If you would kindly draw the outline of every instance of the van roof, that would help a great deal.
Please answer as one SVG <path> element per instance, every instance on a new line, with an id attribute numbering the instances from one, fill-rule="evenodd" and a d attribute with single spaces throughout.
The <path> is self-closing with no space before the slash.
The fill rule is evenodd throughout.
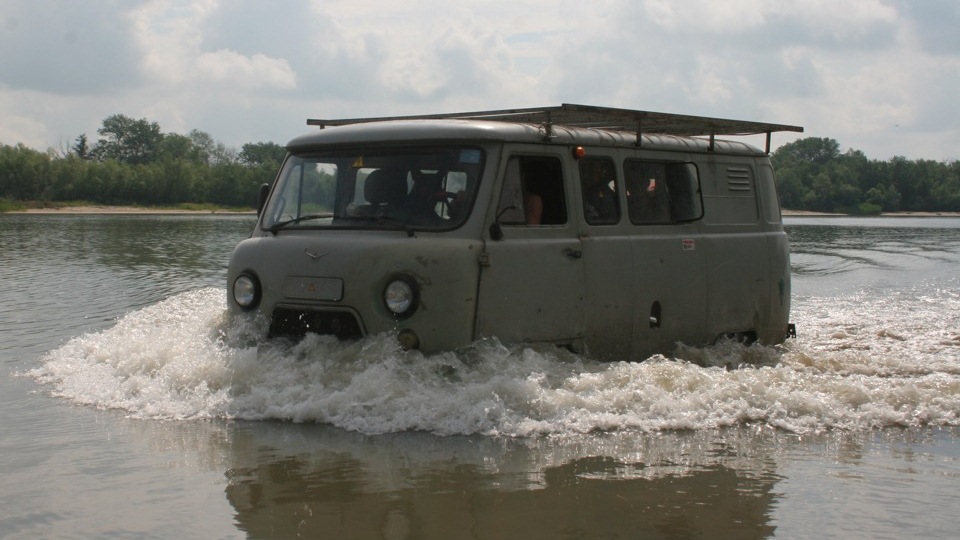
<path id="1" fill-rule="evenodd" d="M 635 137 L 635 144 L 640 145 L 644 136 L 655 134 L 684 137 L 709 136 L 708 152 L 715 150 L 715 135 L 736 136 L 766 134 L 766 153 L 770 152 L 770 133 L 784 131 L 803 132 L 803 127 L 797 126 L 657 112 L 571 104 L 563 104 L 559 106 L 405 116 L 334 119 L 308 119 L 306 124 L 322 128 L 379 122 L 438 120 L 465 120 L 538 125 L 538 131 L 545 140 L 553 140 L 557 135 L 555 128 L 561 127 L 633 133 Z M 303 138 L 298 138 L 292 145 L 297 142 L 304 143 Z"/>

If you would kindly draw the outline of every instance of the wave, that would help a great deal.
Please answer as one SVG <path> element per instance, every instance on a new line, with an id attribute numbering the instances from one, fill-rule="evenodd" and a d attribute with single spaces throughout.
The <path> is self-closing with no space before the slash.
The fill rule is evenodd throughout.
<path id="1" fill-rule="evenodd" d="M 709 429 L 741 425 L 763 425 L 800 433 L 839 429 L 860 430 L 893 426 L 960 425 L 960 320 L 960 297 L 953 291 L 932 299 L 905 295 L 879 299 L 859 297 L 794 299 L 801 336 L 779 347 L 746 346 L 728 342 L 705 348 L 679 347 L 670 358 L 658 355 L 641 362 L 597 362 L 548 345 L 504 345 L 495 340 L 481 340 L 462 350 L 426 356 L 416 351 L 404 351 L 393 338 L 383 335 L 349 343 L 313 334 L 298 343 L 262 340 L 263 322 L 232 321 L 227 317 L 223 289 L 207 288 L 184 293 L 127 314 L 106 330 L 77 337 L 41 358 L 38 366 L 24 374 L 47 386 L 54 396 L 94 408 L 119 410 L 132 417 L 171 420 L 210 419 L 277 420 L 320 423 L 367 434 L 420 431 L 444 435 L 474 434 L 527 438 L 581 433 Z"/>

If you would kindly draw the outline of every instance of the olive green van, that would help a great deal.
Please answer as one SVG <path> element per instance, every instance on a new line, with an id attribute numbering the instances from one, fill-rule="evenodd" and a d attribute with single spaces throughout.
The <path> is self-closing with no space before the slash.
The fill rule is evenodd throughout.
<path id="1" fill-rule="evenodd" d="M 600 359 L 643 359 L 654 353 L 671 351 L 678 342 L 699 347 L 729 337 L 776 345 L 790 333 L 790 258 L 769 153 L 771 132 L 802 131 L 800 127 L 568 104 L 557 107 L 403 117 L 307 121 L 321 129 L 292 140 L 277 180 L 261 189 L 259 219 L 252 235 L 237 246 L 229 264 L 227 297 L 232 315 L 261 314 L 269 323 L 268 335 L 298 338 L 310 332 L 352 339 L 384 333 L 394 334 L 405 347 L 431 352 L 456 349 L 484 337 L 496 337 L 503 343 L 548 342 Z M 716 137 L 766 133 L 767 150 Z"/>

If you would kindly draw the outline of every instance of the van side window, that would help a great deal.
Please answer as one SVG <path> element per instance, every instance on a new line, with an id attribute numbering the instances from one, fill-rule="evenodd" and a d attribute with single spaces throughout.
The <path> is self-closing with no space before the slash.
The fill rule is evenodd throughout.
<path id="1" fill-rule="evenodd" d="M 556 157 L 530 156 L 513 156 L 508 161 L 498 208 L 499 221 L 504 224 L 549 225 L 558 225 L 567 223 L 566 201 L 561 162 Z"/>
<path id="2" fill-rule="evenodd" d="M 617 189 L 615 167 L 612 160 L 604 158 L 587 158 L 580 161 L 579 169 L 585 220 L 591 225 L 614 224 L 620 221 L 620 210 L 617 198 Z"/>
<path id="3" fill-rule="evenodd" d="M 628 160 L 623 164 L 627 191 L 628 211 L 631 222 L 635 224 L 663 224 L 699 220 L 703 215 L 698 171 L 694 164 L 635 160 Z"/>

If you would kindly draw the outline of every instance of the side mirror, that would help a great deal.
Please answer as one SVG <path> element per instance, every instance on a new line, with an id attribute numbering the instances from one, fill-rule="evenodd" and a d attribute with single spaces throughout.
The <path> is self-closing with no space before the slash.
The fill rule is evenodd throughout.
<path id="1" fill-rule="evenodd" d="M 270 184 L 265 183 L 260 186 L 258 194 L 257 213 L 258 218 L 262 212 L 268 197 L 270 189 Z"/>
<path id="2" fill-rule="evenodd" d="M 491 239 L 497 241 L 502 240 L 504 236 L 500 222 L 500 220 L 507 211 L 518 209 L 515 205 L 511 205 L 502 209 L 497 215 L 494 222 L 490 226 L 489 231 Z"/>

